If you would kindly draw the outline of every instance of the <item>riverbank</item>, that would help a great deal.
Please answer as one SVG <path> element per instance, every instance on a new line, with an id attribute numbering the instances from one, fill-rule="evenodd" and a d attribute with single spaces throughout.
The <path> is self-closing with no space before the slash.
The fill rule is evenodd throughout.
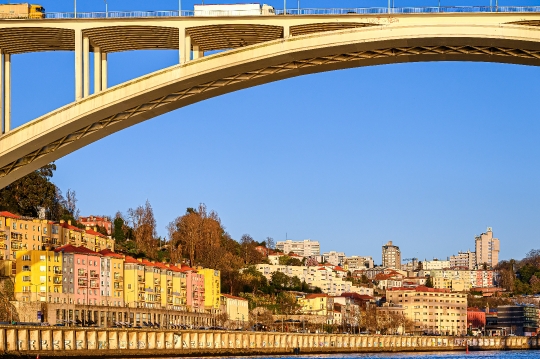
<path id="1" fill-rule="evenodd" d="M 295 349 L 302 354 L 356 353 L 459 351 L 465 351 L 468 344 L 469 350 L 519 350 L 540 349 L 540 340 L 535 337 L 491 337 L 479 338 L 412 336 L 388 336 L 366 335 L 247 332 L 157 330 L 149 329 L 91 328 L 11 327 L 0 327 L 0 357 L 5 358 L 20 357 L 34 358 L 38 355 L 42 358 L 62 357 L 93 358 L 99 357 L 112 358 L 185 357 L 219 356 L 288 355 L 293 354 Z"/>

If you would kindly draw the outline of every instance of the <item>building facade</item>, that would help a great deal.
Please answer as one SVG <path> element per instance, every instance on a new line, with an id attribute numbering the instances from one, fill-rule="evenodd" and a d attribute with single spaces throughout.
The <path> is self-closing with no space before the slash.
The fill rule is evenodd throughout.
<path id="1" fill-rule="evenodd" d="M 387 244 L 382 246 L 382 265 L 383 267 L 399 269 L 401 268 L 401 253 L 399 247 L 394 245 L 392 241 L 389 241 Z"/>
<path id="2" fill-rule="evenodd" d="M 293 253 L 303 257 L 320 256 L 320 242 L 307 239 L 306 240 L 296 241 L 289 240 L 283 241 L 278 241 L 276 245 L 276 249 L 286 254 Z"/>
<path id="3" fill-rule="evenodd" d="M 498 263 L 500 247 L 500 243 L 499 239 L 493 237 L 492 227 L 488 227 L 486 233 L 482 233 L 481 235 L 475 237 L 476 265 L 480 268 L 484 266 L 488 268 L 494 268 Z"/>
<path id="4" fill-rule="evenodd" d="M 435 333 L 445 335 L 457 335 L 466 334 L 467 326 L 467 295 L 463 293 L 453 293 L 446 289 L 440 289 L 428 288 L 424 286 L 419 286 L 415 288 L 393 288 L 386 291 L 387 302 L 403 307 L 403 312 L 410 320 L 414 321 L 415 332 Z"/>
<path id="5" fill-rule="evenodd" d="M 471 270 L 476 269 L 476 253 L 469 250 L 466 252 L 458 252 L 458 254 L 450 257 L 450 268 L 456 268 L 467 269 Z"/>
<path id="6" fill-rule="evenodd" d="M 109 217 L 103 216 L 96 216 L 90 215 L 92 216 L 82 217 L 79 218 L 79 222 L 84 225 L 89 227 L 93 227 L 97 226 L 101 227 L 105 229 L 108 235 L 112 235 L 112 222 Z"/>

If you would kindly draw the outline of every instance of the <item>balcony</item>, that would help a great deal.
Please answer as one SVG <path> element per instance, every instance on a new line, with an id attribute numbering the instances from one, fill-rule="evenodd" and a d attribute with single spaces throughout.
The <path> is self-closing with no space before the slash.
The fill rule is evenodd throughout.
<path id="1" fill-rule="evenodd" d="M 22 234 L 12 233 L 11 234 L 11 242 L 21 242 L 23 238 Z"/>
<path id="2" fill-rule="evenodd" d="M 88 282 L 85 280 L 79 280 L 78 282 L 78 286 L 81 287 L 86 287 L 88 286 Z"/>
<path id="3" fill-rule="evenodd" d="M 145 278 L 141 276 L 138 276 L 138 282 L 143 282 L 144 283 L 145 282 Z"/>
<path id="4" fill-rule="evenodd" d="M 69 238 L 69 243 L 71 244 L 75 244 L 76 240 L 74 237 L 70 237 L 72 238 Z"/>
<path id="5" fill-rule="evenodd" d="M 62 270 L 58 267 L 54 267 L 53 272 L 56 275 L 62 275 Z"/>
<path id="6" fill-rule="evenodd" d="M 54 278 L 53 280 L 53 284 L 56 286 L 58 285 L 62 285 L 62 280 L 58 278 Z"/>
<path id="7" fill-rule="evenodd" d="M 99 274 L 97 272 L 91 271 L 90 273 L 90 277 L 93 278 L 99 278 Z"/>
<path id="8" fill-rule="evenodd" d="M 90 284 L 90 288 L 99 288 L 99 281 L 91 281 Z"/>
<path id="9" fill-rule="evenodd" d="M 167 280 L 167 287 L 173 287 L 173 282 L 169 280 L 168 282 Z"/>
<path id="10" fill-rule="evenodd" d="M 114 279 L 114 281 L 122 282 L 123 280 L 123 276 L 115 276 Z"/>
<path id="11" fill-rule="evenodd" d="M 12 241 L 11 248 L 11 249 L 16 251 L 17 250 L 21 250 L 27 248 L 26 244 L 14 243 Z"/>
<path id="12" fill-rule="evenodd" d="M 7 245 L 4 244 L 0 244 L 0 249 L 7 249 Z"/>
<path id="13" fill-rule="evenodd" d="M 3 241 L 8 239 L 8 238 L 7 234 L 3 233 L 1 233 L 0 236 L 0 241 Z"/>
<path id="14" fill-rule="evenodd" d="M 123 290 L 124 286 L 123 288 L 123 284 L 115 283 L 114 288 L 116 290 Z"/>

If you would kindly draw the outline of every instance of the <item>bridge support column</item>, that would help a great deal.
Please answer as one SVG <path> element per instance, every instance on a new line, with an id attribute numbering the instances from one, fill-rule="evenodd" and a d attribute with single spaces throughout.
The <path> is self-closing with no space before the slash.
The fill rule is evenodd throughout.
<path id="1" fill-rule="evenodd" d="M 75 30 L 75 100 L 77 101 L 83 98 L 83 49 L 82 42 L 83 44 L 82 35 L 82 30 Z"/>
<path id="2" fill-rule="evenodd" d="M 101 92 L 102 88 L 102 58 L 101 49 L 98 47 L 94 47 L 94 93 L 96 93 Z"/>
<path id="3" fill-rule="evenodd" d="M 103 91 L 107 89 L 108 87 L 108 57 L 107 53 L 101 53 L 101 90 Z"/>
<path id="4" fill-rule="evenodd" d="M 200 58 L 204 56 L 204 52 L 200 50 L 200 49 L 199 45 L 193 45 L 193 58 L 194 60 Z"/>
<path id="5" fill-rule="evenodd" d="M 191 59 L 191 46 L 192 48 L 191 41 L 191 37 L 190 35 L 186 35 L 185 40 L 185 62 L 189 62 Z"/>
<path id="6" fill-rule="evenodd" d="M 84 90 L 83 97 L 88 97 L 90 93 L 90 55 L 89 57 L 90 43 L 89 39 L 86 35 L 84 38 L 83 36 L 83 61 L 84 71 L 83 76 Z"/>
<path id="7" fill-rule="evenodd" d="M 283 38 L 288 38 L 290 35 L 290 27 L 288 26 L 284 26 L 283 29 Z"/>
<path id="8" fill-rule="evenodd" d="M 9 133 L 11 126 L 11 54 L 4 54 L 4 133 Z"/>
<path id="9" fill-rule="evenodd" d="M 182 64 L 186 62 L 186 57 L 187 59 L 186 52 L 186 32 L 185 28 L 179 28 L 179 63 Z"/>

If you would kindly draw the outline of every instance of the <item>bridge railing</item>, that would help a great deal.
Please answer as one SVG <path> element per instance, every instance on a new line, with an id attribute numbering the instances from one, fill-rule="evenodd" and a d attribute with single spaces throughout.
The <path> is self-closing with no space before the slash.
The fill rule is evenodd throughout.
<path id="1" fill-rule="evenodd" d="M 515 13 L 517 12 L 530 13 L 540 12 L 540 6 L 442 6 L 440 7 L 409 7 L 391 8 L 385 7 L 363 8 L 315 8 L 297 9 L 275 10 L 275 15 L 263 15 L 267 16 L 283 15 L 285 13 L 288 15 L 336 15 L 359 14 L 410 14 L 433 13 L 477 13 L 496 12 Z M 135 18 L 168 17 L 189 17 L 194 16 L 194 10 L 171 10 L 169 11 L 123 11 L 63 13 L 60 12 L 44 14 L 46 19 L 93 19 L 116 18 Z M 220 11 L 218 16 L 243 16 L 236 10 L 229 13 L 225 11 Z M 251 9 L 249 15 L 253 16 Z"/>

